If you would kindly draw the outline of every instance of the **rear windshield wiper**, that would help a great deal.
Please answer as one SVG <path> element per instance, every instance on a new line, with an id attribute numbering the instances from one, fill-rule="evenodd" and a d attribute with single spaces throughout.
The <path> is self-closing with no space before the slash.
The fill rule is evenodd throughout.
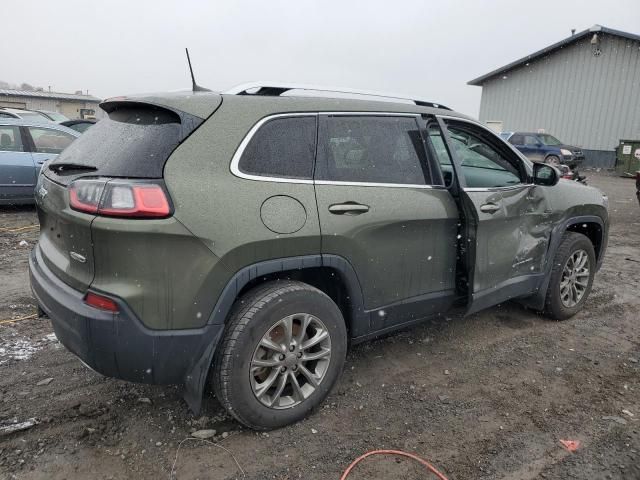
<path id="1" fill-rule="evenodd" d="M 93 171 L 97 170 L 97 167 L 89 165 L 80 164 L 68 162 L 69 163 L 62 162 L 60 163 L 53 163 L 49 165 L 49 169 L 54 172 L 59 174 L 64 171 L 75 171 L 80 170 L 89 171 Z"/>

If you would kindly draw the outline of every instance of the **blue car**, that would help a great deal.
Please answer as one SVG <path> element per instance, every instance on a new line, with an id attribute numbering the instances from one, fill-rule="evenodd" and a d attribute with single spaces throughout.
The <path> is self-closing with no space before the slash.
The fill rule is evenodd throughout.
<path id="1" fill-rule="evenodd" d="M 503 132 L 500 135 L 533 162 L 547 163 L 555 166 L 566 165 L 573 169 L 580 165 L 584 160 L 584 155 L 581 148 L 565 144 L 553 136 L 545 133 L 521 132 Z"/>
<path id="2" fill-rule="evenodd" d="M 0 118 L 0 205 L 13 204 L 25 204 L 34 203 L 34 189 L 41 166 L 47 161 L 56 157 L 81 134 L 69 128 L 50 122 L 40 122 L 23 119 Z"/>

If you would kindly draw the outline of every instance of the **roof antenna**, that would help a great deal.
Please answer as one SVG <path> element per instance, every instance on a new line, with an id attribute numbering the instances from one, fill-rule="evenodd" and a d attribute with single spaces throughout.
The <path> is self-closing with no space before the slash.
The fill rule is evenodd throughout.
<path id="1" fill-rule="evenodd" d="M 200 86 L 196 83 L 191 63 L 188 48 L 185 48 L 186 53 L 189 67 L 192 80 L 192 89 L 194 92 L 201 91 L 211 91 L 211 90 Z"/>

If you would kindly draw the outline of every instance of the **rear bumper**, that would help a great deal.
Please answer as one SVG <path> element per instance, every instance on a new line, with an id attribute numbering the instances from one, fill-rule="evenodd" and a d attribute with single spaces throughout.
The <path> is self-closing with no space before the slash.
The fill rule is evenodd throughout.
<path id="1" fill-rule="evenodd" d="M 103 375 L 135 382 L 162 384 L 183 384 L 192 382 L 195 376 L 202 376 L 202 359 L 211 358 L 212 350 L 217 343 L 224 325 L 207 325 L 203 328 L 180 330 L 152 330 L 145 327 L 122 300 L 112 297 L 119 305 L 120 311 L 114 314 L 88 306 L 83 301 L 84 293 L 71 288 L 55 276 L 43 263 L 38 244 L 29 257 L 31 286 L 38 303 L 50 318 L 56 335 L 62 344 L 90 367 Z"/>

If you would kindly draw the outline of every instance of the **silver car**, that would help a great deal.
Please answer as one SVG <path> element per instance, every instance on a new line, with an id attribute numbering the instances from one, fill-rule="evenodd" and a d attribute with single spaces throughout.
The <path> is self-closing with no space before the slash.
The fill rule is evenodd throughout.
<path id="1" fill-rule="evenodd" d="M 39 172 L 41 167 L 46 161 L 54 158 L 76 139 L 80 133 L 66 127 L 50 122 L 40 122 L 23 119 L 0 118 L 0 205 L 13 204 L 25 204 L 34 202 L 34 190 Z"/>

